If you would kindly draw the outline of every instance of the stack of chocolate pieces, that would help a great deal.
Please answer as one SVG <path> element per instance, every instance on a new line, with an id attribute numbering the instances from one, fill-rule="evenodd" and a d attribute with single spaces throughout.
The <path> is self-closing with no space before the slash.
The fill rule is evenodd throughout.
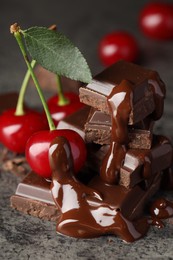
<path id="1" fill-rule="evenodd" d="M 166 137 L 153 135 L 153 127 L 156 120 L 160 119 L 163 113 L 165 91 L 165 87 L 157 72 L 149 70 L 137 65 L 123 61 L 119 61 L 95 77 L 91 83 L 80 88 L 80 101 L 88 105 L 87 110 L 89 110 L 88 117 L 84 127 L 85 139 L 87 143 L 96 143 L 105 146 L 112 146 L 112 142 L 116 142 L 122 145 L 126 146 L 124 155 L 118 167 L 117 177 L 110 181 L 107 176 L 102 178 L 110 184 L 114 183 L 122 185 L 130 190 L 137 185 L 140 185 L 143 189 L 148 190 L 153 183 L 154 179 L 161 179 L 164 170 L 167 172 L 172 163 L 172 145 Z M 129 85 L 130 92 L 129 104 L 125 97 L 127 94 L 126 86 Z M 123 113 L 127 114 L 128 118 L 123 123 Z M 127 132 L 124 140 L 123 134 L 121 131 Z M 115 153 L 113 159 L 115 162 L 117 154 Z M 114 95 L 110 94 L 115 91 Z M 119 153 L 118 148 L 116 153 Z M 119 130 L 121 132 L 116 134 Z M 108 164 L 106 167 L 110 167 Z"/>
<path id="2" fill-rule="evenodd" d="M 92 189 L 100 192 L 103 197 L 103 200 L 89 198 L 86 210 L 90 217 L 92 216 L 93 223 L 97 222 L 98 234 L 105 234 L 111 231 L 110 227 L 103 227 L 101 223 L 96 221 L 99 219 L 109 218 L 109 214 L 101 216 L 91 215 L 95 212 L 104 212 L 105 208 L 112 209 L 112 216 L 116 217 L 117 212 L 121 212 L 122 216 L 133 222 L 144 214 L 144 208 L 149 199 L 158 191 L 163 176 L 172 176 L 172 165 L 173 151 L 171 143 L 166 137 L 153 134 L 153 129 L 155 121 L 160 119 L 163 113 L 165 93 L 165 86 L 156 71 L 149 70 L 137 65 L 123 61 L 119 61 L 108 68 L 94 78 L 90 84 L 80 87 L 79 92 L 81 102 L 85 104 L 82 109 L 62 120 L 58 125 L 58 129 L 71 129 L 79 133 L 86 142 L 88 151 L 88 157 L 84 167 L 78 175 L 78 180 L 72 179 L 76 182 L 80 181 L 86 184 Z M 11 203 L 14 208 L 29 214 L 42 218 L 52 220 L 56 220 L 61 211 L 56 206 L 50 190 L 50 183 L 31 172 L 18 186 L 15 194 L 11 198 Z M 82 204 L 75 202 L 81 206 L 78 210 L 78 214 L 82 209 Z M 83 220 L 86 225 L 88 219 L 84 218 Z M 77 195 L 82 194 L 79 189 Z M 84 187 L 78 183 L 77 186 Z M 85 200 L 82 196 L 81 201 Z M 115 229 L 119 230 L 118 225 Z M 77 196 L 71 199 L 75 200 Z M 111 226 L 113 231 L 115 228 Z"/>

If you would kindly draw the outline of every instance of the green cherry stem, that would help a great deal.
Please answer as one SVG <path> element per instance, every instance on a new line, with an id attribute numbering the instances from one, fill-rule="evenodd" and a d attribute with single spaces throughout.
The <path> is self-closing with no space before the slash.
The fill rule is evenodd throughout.
<path id="1" fill-rule="evenodd" d="M 28 69 L 25 75 L 24 79 L 22 83 L 21 89 L 20 90 L 18 99 L 15 113 L 16 116 L 24 115 L 25 111 L 24 113 L 24 98 L 28 84 L 29 80 L 31 76 L 30 72 Z M 34 68 L 36 64 L 36 61 L 34 60 L 32 60 L 31 65 L 32 68 Z"/>
<path id="2" fill-rule="evenodd" d="M 61 81 L 61 77 L 60 76 L 56 74 L 57 89 L 59 99 L 58 97 L 58 105 L 60 106 L 64 106 L 68 104 L 69 104 L 69 99 L 65 97 L 63 90 Z"/>
<path id="3" fill-rule="evenodd" d="M 56 129 L 51 116 L 46 102 L 40 86 L 38 81 L 35 75 L 32 67 L 30 63 L 26 52 L 25 49 L 23 42 L 22 37 L 21 35 L 22 31 L 18 25 L 16 24 L 15 24 L 10 27 L 11 33 L 13 33 L 19 46 L 25 61 L 29 71 L 33 80 L 37 90 L 43 106 L 46 114 L 50 130 L 54 130 Z"/>
<path id="4" fill-rule="evenodd" d="M 18 100 L 15 113 L 16 116 L 24 115 L 25 111 L 24 113 L 24 98 L 28 84 L 29 80 L 31 76 L 31 74 L 29 70 L 29 68 L 26 73 L 23 81 L 21 86 Z M 31 63 L 31 67 L 34 68 L 36 64 L 36 60 L 32 60 Z M 56 30 L 56 25 L 54 24 L 49 27 L 50 30 Z M 16 24 L 12 25 L 12 28 L 15 28 L 15 26 L 18 26 L 18 30 L 20 31 L 20 27 Z"/>

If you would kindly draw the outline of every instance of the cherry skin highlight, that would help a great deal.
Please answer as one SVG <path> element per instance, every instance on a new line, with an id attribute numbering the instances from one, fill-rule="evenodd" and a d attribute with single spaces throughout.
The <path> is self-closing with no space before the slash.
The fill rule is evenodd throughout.
<path id="1" fill-rule="evenodd" d="M 83 140 L 79 134 L 72 130 L 66 130 L 62 129 L 64 130 L 41 131 L 34 134 L 30 137 L 26 145 L 26 153 L 25 151 L 27 161 L 34 172 L 41 176 L 45 178 L 50 178 L 51 180 L 52 171 L 50 167 L 49 158 L 49 150 L 51 142 L 58 136 L 62 136 L 64 137 L 69 141 L 71 149 L 74 162 L 74 169 L 76 173 L 81 169 L 84 164 L 86 160 L 86 148 L 85 144 Z"/>
<path id="2" fill-rule="evenodd" d="M 17 153 L 21 154 L 25 152 L 25 149 L 26 143 L 30 136 L 34 133 L 41 130 L 45 130 L 48 129 L 48 125 L 47 121 L 43 115 L 35 111 L 27 109 L 24 115 L 18 116 L 15 115 L 15 109 L 10 109 L 8 110 L 3 112 L 0 116 L 0 142 L 10 150 Z"/>
<path id="3" fill-rule="evenodd" d="M 139 48 L 137 42 L 133 36 L 129 33 L 121 31 L 117 31 L 119 32 L 115 32 L 105 35 L 100 41 L 98 47 L 98 53 L 100 60 L 105 66 L 109 66 L 121 59 L 123 59 L 130 62 L 133 62 L 137 60 L 139 53 Z"/>
<path id="4" fill-rule="evenodd" d="M 139 19 L 139 24 L 142 31 L 145 35 L 151 38 L 160 40 L 164 40 L 173 39 L 173 4 L 172 4 L 157 2 L 153 3 L 150 3 L 144 6 L 144 7 L 141 11 Z"/>
<path id="5" fill-rule="evenodd" d="M 64 95 L 69 101 L 69 103 L 64 105 L 58 105 L 58 101 L 59 99 L 57 95 L 52 97 L 47 101 L 48 107 L 55 125 L 56 126 L 58 125 L 59 121 L 78 110 L 84 106 L 85 105 L 81 103 L 77 94 L 70 92 L 66 92 L 68 93 L 64 93 Z"/>

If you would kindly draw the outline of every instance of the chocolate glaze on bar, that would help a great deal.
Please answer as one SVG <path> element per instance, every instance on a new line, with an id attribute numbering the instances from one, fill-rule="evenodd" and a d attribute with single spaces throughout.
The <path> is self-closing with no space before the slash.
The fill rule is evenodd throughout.
<path id="1" fill-rule="evenodd" d="M 117 68 L 121 67 L 118 77 L 124 77 L 117 83 L 109 82 L 108 84 L 111 90 L 108 95 L 104 80 L 101 80 L 101 86 L 111 118 L 112 125 L 111 132 L 111 142 L 106 155 L 103 160 L 100 173 L 100 176 L 96 175 L 84 182 L 75 176 L 72 156 L 70 146 L 67 140 L 63 137 L 57 137 L 52 143 L 49 150 L 50 159 L 50 163 L 52 170 L 52 182 L 45 185 L 50 186 L 53 202 L 51 197 L 49 188 L 44 189 L 45 182 L 38 183 L 36 189 L 31 189 L 33 179 L 25 181 L 18 188 L 15 196 L 13 197 L 12 204 L 17 206 L 19 199 L 23 200 L 24 192 L 28 201 L 38 201 L 57 209 L 57 214 L 61 213 L 57 219 L 57 232 L 74 237 L 95 237 L 106 234 L 114 234 L 119 236 L 124 240 L 128 242 L 134 241 L 145 235 L 148 230 L 150 224 L 160 226 L 161 228 L 162 222 L 158 220 L 160 216 L 171 216 L 169 208 L 173 208 L 171 203 L 160 201 L 150 208 L 152 216 L 150 220 L 142 216 L 146 203 L 156 192 L 159 189 L 162 175 L 161 173 L 162 169 L 169 168 L 172 160 L 172 148 L 167 139 L 160 137 L 157 142 L 159 148 L 162 146 L 170 149 L 165 150 L 152 148 L 150 153 L 141 152 L 140 156 L 135 155 L 135 165 L 134 170 L 137 174 L 141 173 L 142 178 L 148 182 L 146 186 L 141 185 L 140 179 L 132 188 L 119 185 L 120 177 L 120 171 L 128 152 L 129 132 L 128 124 L 141 121 L 149 113 L 151 121 L 159 119 L 163 112 L 163 101 L 165 94 L 165 88 L 157 73 L 147 70 L 142 70 L 138 65 L 130 65 L 125 62 L 120 62 Z M 157 157 L 161 158 L 167 154 L 164 163 L 153 159 Z M 108 69 L 107 74 L 108 79 L 114 76 L 111 70 Z M 126 78 L 129 73 L 126 68 L 130 66 L 131 70 L 130 76 Z M 154 105 L 149 103 L 153 100 L 154 96 Z M 91 92 L 97 90 L 92 87 Z M 139 107 L 139 116 L 136 114 Z M 158 210 L 159 212 L 158 216 L 155 215 Z"/>
<path id="2" fill-rule="evenodd" d="M 146 217 L 139 220 L 134 222 L 127 219 L 122 213 L 120 208 L 121 206 L 121 202 L 128 191 L 124 187 L 114 185 L 112 186 L 108 186 L 98 178 L 94 180 L 87 186 L 78 181 L 74 176 L 72 157 L 69 144 L 66 139 L 62 137 L 58 137 L 51 145 L 50 150 L 50 163 L 53 171 L 51 189 L 54 200 L 56 205 L 61 212 L 61 214 L 57 224 L 57 232 L 70 236 L 83 238 L 94 237 L 105 234 L 115 234 L 119 236 L 124 240 L 130 242 L 134 241 L 145 235 L 149 227 Z M 136 199 L 140 200 L 140 196 Z M 126 205 L 129 205 L 128 201 Z"/>
<path id="3" fill-rule="evenodd" d="M 115 87 L 108 98 L 108 103 L 111 113 L 112 122 L 111 143 L 110 148 L 103 161 L 101 168 L 100 175 L 103 180 L 107 183 L 112 184 L 118 184 L 119 180 L 119 173 L 127 150 L 128 136 L 128 125 L 129 115 L 132 108 L 131 99 L 132 96 L 131 83 L 125 80 L 123 80 L 119 86 Z"/>
<path id="4" fill-rule="evenodd" d="M 110 144 L 111 142 L 111 134 L 112 124 L 110 115 L 108 115 L 104 113 L 93 108 L 91 108 L 85 126 L 85 141 L 88 143 L 92 142 L 97 143 L 102 145 L 105 144 Z M 150 117 L 148 117 L 134 125 L 128 126 L 128 147 L 131 148 L 149 149 L 151 148 L 152 140 L 152 133 L 154 122 Z M 73 117 L 73 121 L 75 121 L 75 117 Z"/>
<path id="5" fill-rule="evenodd" d="M 154 138 L 153 145 L 151 149 L 129 149 L 126 154 L 125 157 L 124 162 L 120 170 L 120 184 L 128 188 L 132 188 L 133 187 L 137 184 L 141 182 L 145 179 L 145 186 L 149 185 L 150 181 L 150 178 L 155 174 L 164 170 L 168 171 L 172 164 L 173 152 L 172 144 L 170 142 L 166 137 L 162 136 L 154 136 Z"/>
<path id="6" fill-rule="evenodd" d="M 139 218 L 139 215 L 136 215 L 137 212 L 143 213 L 143 207 L 146 203 L 148 196 L 151 197 L 158 189 L 161 177 L 160 173 L 156 174 L 152 181 L 151 188 L 145 191 L 136 185 L 134 189 L 130 190 L 120 185 L 108 185 L 104 183 L 98 175 L 90 181 L 87 186 L 77 180 L 74 174 L 72 157 L 69 142 L 63 137 L 57 137 L 52 143 L 49 150 L 50 162 L 52 169 L 52 177 L 51 190 L 54 201 L 60 212 L 57 224 L 57 232 L 66 235 L 79 238 L 89 238 L 107 234 L 113 234 L 119 236 L 125 241 L 132 242 L 140 238 L 146 234 L 150 225 L 154 225 L 158 227 L 163 227 L 163 224 L 160 218 L 166 218 L 173 215 L 173 204 L 165 200 L 161 199 L 154 202 L 151 207 L 151 217 L 147 218 L 145 217 Z"/>
<path id="7" fill-rule="evenodd" d="M 114 87 L 112 91 L 107 100 L 111 116 L 112 125 L 110 149 L 108 153 L 105 157 L 102 165 L 100 174 L 103 180 L 109 184 L 118 183 L 119 179 L 120 169 L 123 163 L 127 149 L 128 139 L 128 126 L 130 114 L 132 110 L 132 100 L 133 96 L 132 83 L 124 79 L 118 86 Z M 155 84 L 153 88 L 154 88 L 155 103 L 158 107 L 158 112 L 154 112 L 152 116 L 154 121 L 162 115 L 163 111 L 163 101 L 165 92 L 164 86 L 161 81 L 160 85 Z M 152 78 L 154 74 L 150 72 Z M 157 111 L 157 106 L 156 109 Z"/>
<path id="8" fill-rule="evenodd" d="M 163 102 L 165 95 L 165 86 L 159 76 L 157 72 L 151 70 L 145 69 L 137 65 L 127 62 L 123 61 L 119 61 L 108 68 L 94 78 L 93 82 L 86 86 L 80 88 L 80 96 L 81 102 L 94 107 L 104 112 L 109 114 L 109 109 L 107 105 L 107 98 L 110 94 L 114 88 L 120 84 L 122 80 L 126 79 L 132 84 L 131 86 L 133 94 L 132 99 L 133 108 L 130 114 L 129 120 L 129 124 L 133 124 L 141 120 L 154 111 L 153 116 L 154 120 L 158 120 L 162 116 L 164 103 Z M 154 103 L 153 103 L 152 99 L 154 97 Z"/>

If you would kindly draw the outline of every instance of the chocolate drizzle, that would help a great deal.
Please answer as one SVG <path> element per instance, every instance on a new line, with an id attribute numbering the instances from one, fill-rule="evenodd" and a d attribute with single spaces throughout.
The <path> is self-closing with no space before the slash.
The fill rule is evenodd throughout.
<path id="1" fill-rule="evenodd" d="M 119 180 L 119 171 L 125 156 L 126 152 L 126 145 L 128 142 L 128 126 L 129 116 L 132 109 L 132 85 L 128 80 L 123 80 L 119 86 L 115 86 L 108 98 L 108 105 L 111 112 L 112 124 L 111 139 L 111 143 L 110 148 L 102 163 L 100 174 L 101 178 L 106 182 L 110 184 L 117 184 Z"/>
<path id="2" fill-rule="evenodd" d="M 125 241 L 132 242 L 144 236 L 147 232 L 151 224 L 160 228 L 164 226 L 161 219 L 173 216 L 173 203 L 162 198 L 154 201 L 150 210 L 151 217 L 143 217 L 144 213 L 144 207 L 148 201 L 156 192 L 159 188 L 162 175 L 166 176 L 166 181 L 171 179 L 171 189 L 173 186 L 172 170 L 169 163 L 172 162 L 172 147 L 169 140 L 165 137 L 153 135 L 152 130 L 154 121 L 159 119 L 163 113 L 165 93 L 165 86 L 156 72 L 144 69 L 139 66 L 122 61 L 107 69 L 105 73 L 101 74 L 89 88 L 83 89 L 83 98 L 87 101 L 89 96 L 92 103 L 85 103 L 99 109 L 109 117 L 111 116 L 111 142 L 102 163 L 99 177 L 91 173 L 92 179 L 83 180 L 81 176 L 79 180 L 74 174 L 74 166 L 70 146 L 67 140 L 63 137 L 58 137 L 52 142 L 49 151 L 50 163 L 52 170 L 52 180 L 51 184 L 46 183 L 46 192 L 42 183 L 36 186 L 34 200 L 38 199 L 37 186 L 43 186 L 43 190 L 40 194 L 40 205 L 43 201 L 43 194 L 50 199 L 44 203 L 49 203 L 49 209 L 55 207 L 58 212 L 57 221 L 57 232 L 66 235 L 78 238 L 89 238 L 107 234 L 112 234 L 120 237 Z M 129 129 L 133 129 L 136 125 L 141 129 L 148 129 L 152 136 L 150 149 L 133 148 L 129 149 Z M 28 192 L 28 199 L 33 198 L 33 190 L 26 190 L 26 182 L 18 188 L 18 194 L 14 197 L 16 204 L 22 197 L 23 193 Z M 120 179 L 123 175 L 128 176 L 123 183 Z M 99 85 L 102 91 L 97 93 Z M 98 106 L 98 97 L 100 100 L 100 106 Z M 124 171 L 121 176 L 122 167 Z M 106 90 L 108 86 L 110 91 Z M 163 164 L 160 158 L 164 160 Z"/>
<path id="3" fill-rule="evenodd" d="M 123 163 L 127 149 L 128 139 L 128 125 L 130 113 L 132 112 L 133 88 L 133 84 L 126 80 L 123 80 L 119 85 L 114 87 L 111 93 L 107 99 L 109 109 L 111 114 L 112 124 L 111 137 L 111 141 L 110 148 L 103 161 L 100 174 L 102 179 L 106 182 L 110 184 L 118 184 L 119 180 L 120 168 Z M 154 97 L 155 105 L 155 110 L 150 117 L 150 123 L 154 120 L 158 120 L 162 116 L 163 112 L 165 93 L 166 93 L 165 86 L 156 72 L 152 72 L 150 75 L 151 79 L 148 80 L 148 84 L 151 85 Z M 144 178 L 147 179 L 151 176 L 152 171 L 151 166 L 151 161 L 150 154 L 147 150 L 148 155 L 146 157 L 146 153 L 140 153 L 143 157 L 142 160 L 144 164 L 143 173 Z"/>
<path id="4" fill-rule="evenodd" d="M 51 145 L 50 150 L 50 163 L 53 171 L 52 176 L 51 192 L 55 202 L 61 213 L 60 217 L 57 224 L 57 232 L 74 237 L 80 237 L 84 238 L 95 237 L 106 234 L 114 234 L 120 236 L 124 241 L 131 242 L 137 240 L 146 234 L 150 225 L 155 225 L 162 228 L 162 222 L 157 216 L 153 215 L 148 219 L 145 217 L 134 219 L 136 209 L 139 205 L 140 200 L 145 197 L 146 190 L 152 194 L 151 186 L 155 186 L 154 191 L 156 191 L 158 186 L 155 183 L 155 179 L 158 179 L 158 184 L 161 177 L 159 170 L 153 173 L 153 168 L 152 157 L 155 150 L 147 150 L 134 149 L 134 154 L 137 153 L 139 161 L 139 166 L 142 165 L 141 171 L 142 177 L 145 181 L 145 187 L 137 185 L 131 190 L 119 185 L 120 171 L 128 151 L 128 127 L 130 115 L 133 113 L 133 99 L 137 98 L 133 95 L 134 88 L 134 84 L 128 80 L 122 80 L 119 84 L 114 87 L 107 99 L 108 106 L 110 111 L 112 124 L 111 135 L 111 143 L 108 152 L 104 158 L 101 166 L 100 175 L 95 177 L 86 185 L 80 181 L 74 176 L 73 163 L 70 147 L 67 140 L 62 137 L 56 138 Z M 147 119 L 143 118 L 139 125 L 146 121 L 151 125 L 153 121 L 159 119 L 163 112 L 163 102 L 165 95 L 165 87 L 157 73 L 153 72 L 147 84 L 151 86 L 155 103 L 155 110 Z M 159 145 L 168 143 L 170 145 L 169 141 L 165 138 L 160 136 L 157 141 Z M 125 198 L 130 196 L 135 200 L 128 209 L 128 213 L 124 210 L 129 202 L 127 198 Z M 137 194 L 137 201 L 132 194 L 133 192 Z"/>
<path id="5" fill-rule="evenodd" d="M 159 198 L 161 199 L 156 199 L 152 204 L 150 208 L 150 212 L 151 216 L 156 218 L 161 219 L 169 218 L 173 216 L 173 203 L 163 198 Z"/>
<path id="6" fill-rule="evenodd" d="M 117 202 L 116 206 L 114 200 L 115 190 L 118 187 L 122 190 L 119 186 L 114 185 L 110 187 L 107 185 L 98 177 L 86 186 L 77 180 L 73 174 L 73 168 L 70 147 L 67 140 L 61 136 L 55 139 L 50 148 L 50 163 L 53 171 L 52 176 L 51 192 L 56 205 L 61 210 L 61 214 L 57 224 L 57 232 L 74 237 L 90 238 L 106 234 L 114 234 L 119 236 L 124 240 L 128 242 L 132 242 L 140 238 L 145 235 L 149 227 L 146 217 L 135 222 L 133 222 L 124 217 L 119 208 Z"/>

